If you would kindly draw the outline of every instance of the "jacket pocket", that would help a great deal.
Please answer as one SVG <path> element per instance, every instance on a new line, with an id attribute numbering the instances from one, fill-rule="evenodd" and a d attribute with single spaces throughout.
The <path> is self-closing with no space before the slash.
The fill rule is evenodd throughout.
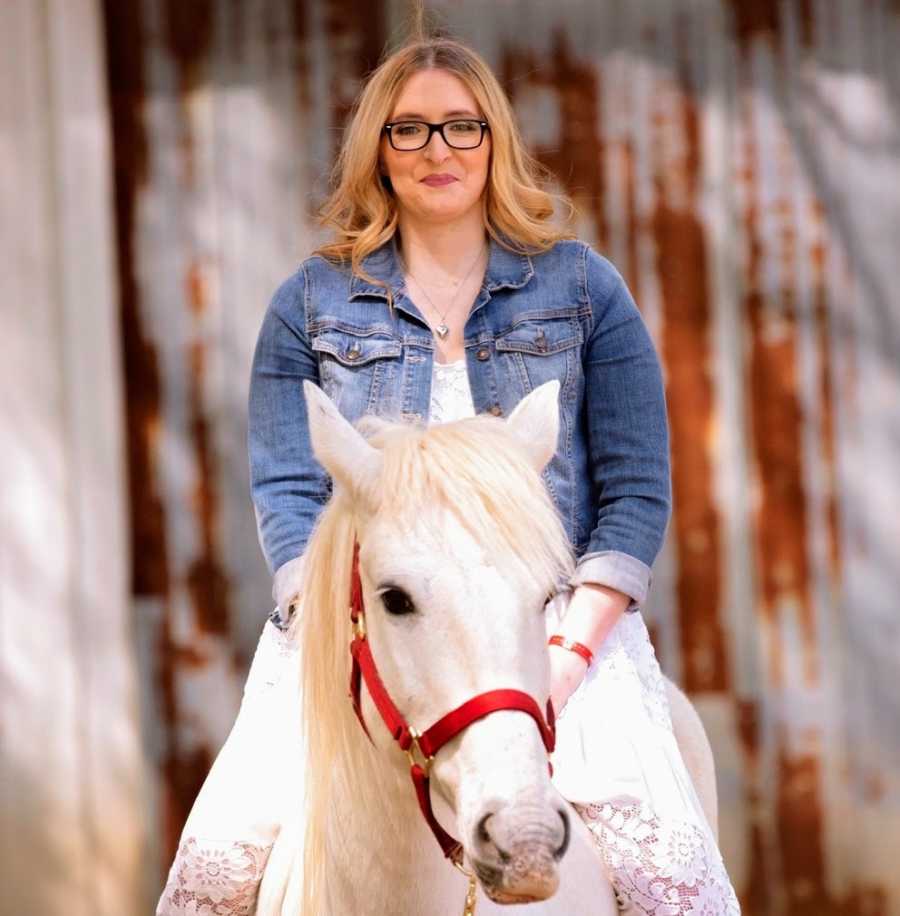
<path id="1" fill-rule="evenodd" d="M 552 380 L 559 381 L 567 398 L 571 396 L 580 374 L 583 334 L 578 319 L 573 316 L 561 315 L 557 312 L 532 312 L 518 316 L 514 324 L 495 338 L 495 347 L 510 394 L 515 402 L 542 384 Z"/>
<path id="2" fill-rule="evenodd" d="M 349 368 L 361 367 L 379 359 L 400 357 L 402 350 L 400 342 L 396 339 L 362 332 L 355 333 L 344 330 L 328 329 L 320 332 L 314 336 L 311 343 L 313 351 L 323 354 L 328 354 L 340 364 Z"/>
<path id="3" fill-rule="evenodd" d="M 383 415 L 397 411 L 402 367 L 402 344 L 398 339 L 378 331 L 342 328 L 325 328 L 312 337 L 311 345 L 318 358 L 320 381 L 324 390 L 347 419 L 354 422 L 368 412 Z"/>
<path id="4" fill-rule="evenodd" d="M 554 312 L 533 312 L 520 315 L 510 329 L 498 335 L 495 345 L 498 352 L 510 352 L 526 354 L 533 356 L 551 356 L 581 345 L 584 339 L 581 328 L 576 316 L 562 316 Z"/>

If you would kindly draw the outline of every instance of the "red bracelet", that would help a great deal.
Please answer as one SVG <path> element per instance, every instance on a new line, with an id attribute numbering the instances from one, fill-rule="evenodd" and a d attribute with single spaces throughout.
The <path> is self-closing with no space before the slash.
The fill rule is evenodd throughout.
<path id="1" fill-rule="evenodd" d="M 581 643 L 567 638 L 559 634 L 550 637 L 548 641 L 548 645 L 555 645 L 578 654 L 587 664 L 588 668 L 593 664 L 593 654 L 589 648 Z"/>

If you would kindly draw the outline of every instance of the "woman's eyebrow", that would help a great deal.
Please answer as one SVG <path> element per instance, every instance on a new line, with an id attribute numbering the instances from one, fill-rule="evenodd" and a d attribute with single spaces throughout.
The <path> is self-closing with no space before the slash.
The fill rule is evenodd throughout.
<path id="1" fill-rule="evenodd" d="M 420 113 L 412 112 L 402 112 L 395 115 L 390 119 L 393 121 L 410 120 L 427 121 L 426 117 Z M 456 117 L 467 117 L 476 119 L 481 117 L 470 110 L 465 109 L 463 110 L 453 110 L 445 112 L 443 116 L 444 120 Z"/>

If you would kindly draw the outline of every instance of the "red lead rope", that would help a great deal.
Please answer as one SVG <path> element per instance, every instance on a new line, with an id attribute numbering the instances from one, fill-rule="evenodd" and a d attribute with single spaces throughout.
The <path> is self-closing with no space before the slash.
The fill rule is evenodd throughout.
<path id="1" fill-rule="evenodd" d="M 371 738 L 362 714 L 361 703 L 361 685 L 363 681 L 391 736 L 408 755 L 411 766 L 411 776 L 422 813 L 446 856 L 458 861 L 462 845 L 446 832 L 435 818 L 430 798 L 429 773 L 432 760 L 439 750 L 472 723 L 496 711 L 510 710 L 523 712 L 533 717 L 548 753 L 552 753 L 555 741 L 555 727 L 552 704 L 547 702 L 546 720 L 537 702 L 529 695 L 516 689 L 500 689 L 479 694 L 447 714 L 420 735 L 412 729 L 391 699 L 378 673 L 365 632 L 363 595 L 359 571 L 359 544 L 354 542 L 350 595 L 350 611 L 355 634 L 350 647 L 352 659 L 350 694 L 355 712 L 366 734 Z"/>

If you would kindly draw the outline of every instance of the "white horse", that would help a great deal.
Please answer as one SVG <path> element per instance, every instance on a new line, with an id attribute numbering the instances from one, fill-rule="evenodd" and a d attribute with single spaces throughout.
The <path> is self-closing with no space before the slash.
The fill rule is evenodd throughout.
<path id="1" fill-rule="evenodd" d="M 384 685 L 408 721 L 422 730 L 474 695 L 504 687 L 524 691 L 543 706 L 550 691 L 543 607 L 549 590 L 572 569 L 568 541 L 539 475 L 556 448 L 558 433 L 557 383 L 546 384 L 524 399 L 506 422 L 485 416 L 423 430 L 379 423 L 368 439 L 353 428 L 319 388 L 304 384 L 314 453 L 335 481 L 335 495 L 321 517 L 306 554 L 304 604 L 295 635 L 300 642 L 306 754 L 304 806 L 278 837 L 261 884 L 257 913 L 267 916 L 444 916 L 462 912 L 468 879 L 448 863 L 423 818 L 409 776 L 409 761 L 391 740 L 366 690 L 361 705 L 372 743 L 359 725 L 347 696 L 351 626 L 347 608 L 354 540 L 360 544 L 359 563 L 369 642 Z M 552 786 L 545 747 L 532 717 L 503 709 L 473 723 L 438 753 L 431 769 L 431 794 L 439 822 L 463 843 L 466 866 L 479 876 L 477 914 L 520 912 L 529 916 L 605 916 L 618 910 L 586 826 Z M 711 753 L 698 719 L 682 693 L 670 693 L 681 747 L 714 830 L 715 795 Z"/>

